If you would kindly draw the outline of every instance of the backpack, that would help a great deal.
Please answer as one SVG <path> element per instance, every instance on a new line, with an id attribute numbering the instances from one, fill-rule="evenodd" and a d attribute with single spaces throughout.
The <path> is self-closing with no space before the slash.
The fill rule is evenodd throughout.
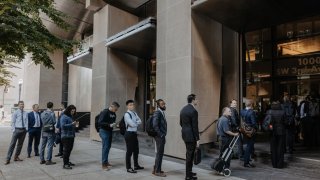
<path id="1" fill-rule="evenodd" d="M 125 135 L 126 130 L 127 132 L 127 127 L 125 123 L 124 116 L 123 116 L 119 123 L 120 134 L 123 135 Z M 131 114 L 127 112 L 125 113 L 128 113 L 131 119 L 132 119 L 132 118 Z"/>
<path id="2" fill-rule="evenodd" d="M 149 118 L 146 123 L 146 131 L 149 136 L 153 137 L 157 136 L 157 133 L 154 128 L 153 125 L 154 116 L 153 116 L 149 117 Z"/>
<path id="3" fill-rule="evenodd" d="M 99 114 L 95 116 L 95 128 L 98 133 L 99 133 L 100 126 L 99 125 L 99 120 L 101 112 Z"/>
<path id="4" fill-rule="evenodd" d="M 41 113 L 41 119 L 43 123 L 43 127 L 42 128 L 43 132 L 53 132 L 55 131 L 54 122 L 52 121 L 53 117 L 52 118 L 51 112 L 47 111 L 43 111 L 45 112 Z"/>

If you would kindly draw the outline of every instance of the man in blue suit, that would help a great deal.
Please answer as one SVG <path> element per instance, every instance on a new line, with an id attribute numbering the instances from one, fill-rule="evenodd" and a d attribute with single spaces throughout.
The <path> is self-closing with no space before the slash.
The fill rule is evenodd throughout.
<path id="1" fill-rule="evenodd" d="M 28 153 L 28 158 L 31 158 L 32 146 L 34 140 L 34 148 L 35 156 L 39 156 L 39 146 L 40 142 L 41 134 L 42 123 L 39 111 L 39 105 L 37 104 L 35 104 L 32 106 L 33 110 L 32 112 L 28 113 L 28 128 L 29 138 L 27 151 Z"/>

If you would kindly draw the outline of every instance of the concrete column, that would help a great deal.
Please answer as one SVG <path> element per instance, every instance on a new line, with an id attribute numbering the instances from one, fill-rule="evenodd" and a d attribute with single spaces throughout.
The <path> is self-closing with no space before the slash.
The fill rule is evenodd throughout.
<path id="1" fill-rule="evenodd" d="M 193 77 L 192 86 L 193 92 L 197 95 L 200 102 L 198 106 L 199 118 L 199 130 L 202 131 L 207 127 L 215 120 L 219 118 L 219 112 L 221 88 L 222 64 L 222 25 L 206 16 L 200 14 L 192 13 L 192 39 Z M 213 125 L 200 136 L 201 144 L 215 141 L 216 137 L 215 129 L 215 125 Z"/>
<path id="2" fill-rule="evenodd" d="M 167 109 L 166 113 L 168 128 L 167 142 L 165 148 L 165 154 L 181 158 L 185 158 L 185 145 L 181 137 L 181 128 L 179 124 L 179 117 L 181 108 L 187 104 L 187 97 L 192 91 L 192 70 L 191 37 L 191 3 L 187 0 L 161 0 L 157 2 L 157 77 L 156 90 L 157 94 L 156 97 L 164 99 L 167 103 Z"/>
<path id="3" fill-rule="evenodd" d="M 96 140 L 100 140 L 100 138 L 96 132 L 94 125 L 95 116 L 103 109 L 109 106 L 112 101 L 117 101 L 120 103 L 121 107 L 117 114 L 120 121 L 126 108 L 124 103 L 128 99 L 134 99 L 135 90 L 138 82 L 137 73 L 137 58 L 123 53 L 116 50 L 112 50 L 106 47 L 105 46 L 105 39 L 137 23 L 138 21 L 138 17 L 109 5 L 108 4 L 94 15 L 93 52 L 92 77 L 91 120 L 90 138 Z"/>
<path id="4" fill-rule="evenodd" d="M 90 112 L 91 110 L 91 98 L 92 78 L 92 70 L 87 68 L 82 67 L 70 64 L 69 65 L 69 77 L 68 98 L 68 104 L 72 104 L 76 106 L 78 112 Z"/>
<path id="5" fill-rule="evenodd" d="M 40 108 L 46 108 L 46 104 L 50 101 L 54 103 L 54 108 L 60 108 L 60 106 L 62 98 L 61 89 L 62 91 L 62 86 L 63 66 L 64 56 L 63 52 L 59 50 L 50 55 L 50 57 L 53 63 L 53 65 L 55 69 L 48 69 L 41 65 L 40 70 L 40 77 L 39 98 L 39 102 Z"/>

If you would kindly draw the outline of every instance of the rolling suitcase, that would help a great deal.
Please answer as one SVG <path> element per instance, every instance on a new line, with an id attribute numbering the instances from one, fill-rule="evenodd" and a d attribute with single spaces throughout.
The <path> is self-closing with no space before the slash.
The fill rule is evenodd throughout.
<path id="1" fill-rule="evenodd" d="M 229 158 L 231 158 L 232 151 L 237 141 L 238 141 L 239 135 L 238 136 L 234 136 L 228 146 L 215 162 L 211 165 L 211 168 L 217 171 L 218 173 L 222 174 L 227 177 L 231 175 L 231 170 L 227 168 L 225 168 L 226 163 Z"/>

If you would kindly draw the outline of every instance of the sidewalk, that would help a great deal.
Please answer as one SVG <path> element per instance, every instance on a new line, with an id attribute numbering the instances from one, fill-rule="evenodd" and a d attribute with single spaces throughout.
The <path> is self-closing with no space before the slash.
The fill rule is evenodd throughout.
<path id="1" fill-rule="evenodd" d="M 37 157 L 26 158 L 27 136 L 26 138 L 22 152 L 20 157 L 25 160 L 22 162 L 17 162 L 11 161 L 10 165 L 4 165 L 6 155 L 11 136 L 10 127 L 0 127 L 0 144 L 1 142 L 0 153 L 1 158 L 0 165 L 0 180 L 16 180 L 20 179 L 27 180 L 87 180 L 99 180 L 106 179 L 117 180 L 130 179 L 145 180 L 156 179 L 179 180 L 184 179 L 185 175 L 185 165 L 178 163 L 164 160 L 163 165 L 163 169 L 167 174 L 168 176 L 164 178 L 160 178 L 152 175 L 151 173 L 154 162 L 154 157 L 146 156 L 140 154 L 139 160 L 141 165 L 146 168 L 136 174 L 130 174 L 126 172 L 124 158 L 125 160 L 125 152 L 122 150 L 112 148 L 109 156 L 110 162 L 114 167 L 109 171 L 103 171 L 101 168 L 101 143 L 89 140 L 88 138 L 78 137 L 76 139 L 74 148 L 70 160 L 77 165 L 71 170 L 66 170 L 62 169 L 62 159 L 53 157 L 53 161 L 57 161 L 57 165 L 48 166 L 39 164 L 39 158 Z M 217 175 L 212 171 L 201 169 L 196 166 L 193 170 L 194 172 L 198 173 L 198 179 L 203 180 L 228 179 L 239 179 L 241 178 L 231 177 L 227 178 Z M 57 154 L 57 148 L 55 148 L 53 154 Z"/>

